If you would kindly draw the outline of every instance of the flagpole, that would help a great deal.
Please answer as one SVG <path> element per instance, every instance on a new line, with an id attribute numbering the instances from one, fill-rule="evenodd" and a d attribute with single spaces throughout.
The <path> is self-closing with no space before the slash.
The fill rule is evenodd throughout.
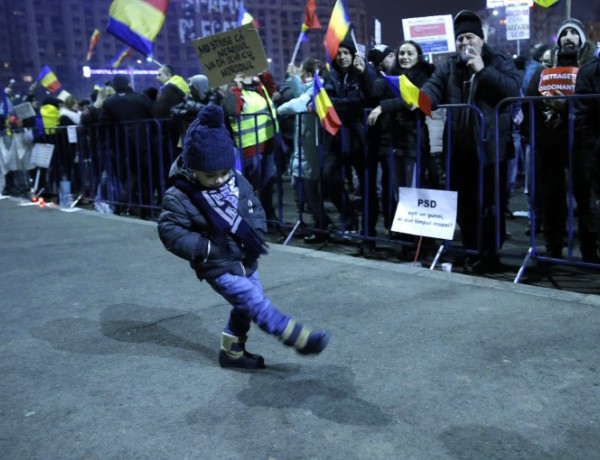
<path id="1" fill-rule="evenodd" d="M 304 32 L 301 32 L 298 38 L 290 63 L 291 65 L 295 65 L 295 61 L 302 39 Z"/>

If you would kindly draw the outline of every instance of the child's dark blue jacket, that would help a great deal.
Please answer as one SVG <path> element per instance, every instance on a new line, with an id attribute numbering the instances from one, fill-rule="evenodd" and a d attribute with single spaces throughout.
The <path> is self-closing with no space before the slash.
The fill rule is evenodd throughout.
<path id="1" fill-rule="evenodd" d="M 244 276 L 252 274 L 258 267 L 257 259 L 249 260 L 244 251 L 243 246 L 232 233 L 217 235 L 214 227 L 207 218 L 192 202 L 186 193 L 173 186 L 165 192 L 163 199 L 163 209 L 158 220 L 158 230 L 160 238 L 167 250 L 188 261 L 199 279 L 212 279 L 226 273 Z M 239 172 L 234 172 L 237 176 L 237 182 L 239 189 L 238 212 L 256 231 L 262 237 L 266 231 L 266 219 L 264 210 L 248 181 Z M 172 165 L 169 178 L 172 183 L 176 178 L 183 178 L 189 181 L 188 175 L 184 174 L 180 156 Z M 200 189 L 201 185 L 194 183 Z"/>

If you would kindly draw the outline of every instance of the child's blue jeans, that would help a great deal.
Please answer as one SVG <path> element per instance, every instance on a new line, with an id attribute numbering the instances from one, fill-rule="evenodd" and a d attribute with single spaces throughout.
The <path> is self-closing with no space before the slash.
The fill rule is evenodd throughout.
<path id="1" fill-rule="evenodd" d="M 233 306 L 225 332 L 238 337 L 245 337 L 250 328 L 250 322 L 254 321 L 261 329 L 270 334 L 277 336 L 281 336 L 291 318 L 277 310 L 272 304 L 269 298 L 264 295 L 257 271 L 248 277 L 229 274 L 224 274 L 215 279 L 207 280 L 211 287 L 228 301 Z"/>

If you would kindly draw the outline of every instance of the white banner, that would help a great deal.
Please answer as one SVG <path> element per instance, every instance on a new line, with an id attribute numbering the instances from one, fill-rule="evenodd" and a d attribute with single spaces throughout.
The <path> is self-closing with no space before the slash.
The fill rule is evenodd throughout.
<path id="1" fill-rule="evenodd" d="M 530 8 L 525 4 L 507 7 L 506 8 L 506 22 L 507 40 L 528 40 L 530 37 L 530 27 L 529 16 Z"/>
<path id="2" fill-rule="evenodd" d="M 457 192 L 451 191 L 399 187 L 399 201 L 392 226 L 391 231 L 421 236 L 452 240 L 456 224 L 457 204 Z"/>

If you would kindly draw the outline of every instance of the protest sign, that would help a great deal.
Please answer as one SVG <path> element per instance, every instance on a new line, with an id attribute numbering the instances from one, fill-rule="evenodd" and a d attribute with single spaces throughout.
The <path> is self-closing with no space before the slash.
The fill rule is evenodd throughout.
<path id="1" fill-rule="evenodd" d="M 54 146 L 54 144 L 36 143 L 33 147 L 30 161 L 32 165 L 37 167 L 48 168 L 50 164 L 52 157 Z"/>
<path id="2" fill-rule="evenodd" d="M 529 6 L 526 4 L 519 4 L 521 5 L 507 6 L 505 10 L 506 18 L 506 22 L 507 40 L 528 40 L 530 36 Z"/>
<path id="3" fill-rule="evenodd" d="M 456 224 L 457 204 L 457 192 L 452 191 L 412 188 L 399 187 L 399 200 L 391 230 L 396 232 L 428 237 L 438 238 L 452 241 Z"/>
<path id="4" fill-rule="evenodd" d="M 24 102 L 26 103 L 19 104 L 14 106 L 14 112 L 17 118 L 21 120 L 26 120 L 24 119 L 32 118 L 36 116 L 35 110 L 30 102 Z"/>
<path id="5" fill-rule="evenodd" d="M 259 35 L 254 25 L 250 23 L 234 29 L 198 39 L 191 42 L 199 57 L 204 71 L 212 87 L 218 87 L 232 82 L 237 74 L 243 74 L 248 77 L 256 75 L 268 69 L 268 61 Z"/>
<path id="6" fill-rule="evenodd" d="M 544 69 L 541 74 L 538 89 L 540 94 L 545 96 L 564 95 L 569 95 L 574 93 L 576 79 L 579 68 L 574 67 L 556 67 L 552 68 Z"/>
<path id="7" fill-rule="evenodd" d="M 403 32 L 405 40 L 412 40 L 418 43 L 421 47 L 424 54 L 447 53 L 456 51 L 452 15 L 436 16 L 422 17 L 402 19 Z"/>

